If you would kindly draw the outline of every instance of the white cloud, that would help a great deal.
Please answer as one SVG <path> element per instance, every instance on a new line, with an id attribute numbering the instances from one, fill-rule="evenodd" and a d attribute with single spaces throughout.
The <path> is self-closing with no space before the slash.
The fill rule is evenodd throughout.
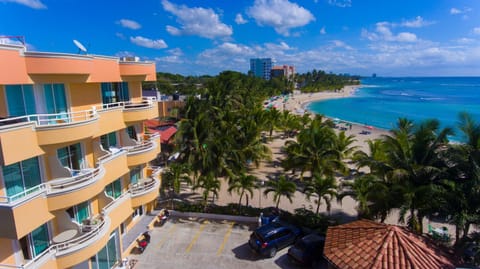
<path id="1" fill-rule="evenodd" d="M 221 22 L 218 14 L 211 9 L 202 8 L 200 7 L 190 8 L 184 5 L 176 5 L 166 0 L 162 0 L 162 4 L 164 9 L 177 17 L 177 22 L 181 25 L 180 28 L 168 25 L 167 24 L 166 30 L 173 35 L 195 35 L 211 39 L 219 37 L 227 37 L 233 34 L 232 27 Z"/>
<path id="2" fill-rule="evenodd" d="M 370 32 L 364 29 L 363 29 L 361 33 L 362 37 L 366 38 L 372 41 L 388 41 L 392 42 L 396 41 L 401 42 L 414 42 L 418 40 L 416 35 L 412 33 L 408 32 L 402 32 L 398 34 L 394 35 L 390 29 L 390 23 L 386 22 L 378 22 L 376 26 L 375 32 Z"/>
<path id="3" fill-rule="evenodd" d="M 456 15 L 457 14 L 461 14 L 462 12 L 462 11 L 456 8 L 451 8 L 450 10 L 450 14 Z"/>
<path id="4" fill-rule="evenodd" d="M 137 22 L 132 20 L 126 19 L 120 19 L 118 23 L 123 27 L 128 28 L 134 30 L 140 29 L 141 27 L 141 25 Z"/>
<path id="5" fill-rule="evenodd" d="M 355 50 L 350 46 L 348 45 L 344 42 L 340 40 L 335 40 L 331 41 L 334 46 L 335 47 L 339 48 L 343 48 L 347 50 Z"/>
<path id="6" fill-rule="evenodd" d="M 283 51 L 290 50 L 294 49 L 290 47 L 287 43 L 282 41 L 283 42 L 277 43 L 267 43 L 265 44 L 265 48 L 270 51 Z"/>
<path id="7" fill-rule="evenodd" d="M 320 30 L 320 34 L 322 34 L 322 35 L 326 34 L 326 29 L 324 25 Z"/>
<path id="8" fill-rule="evenodd" d="M 477 27 L 473 28 L 473 33 L 476 35 L 480 35 L 480 27 Z"/>
<path id="9" fill-rule="evenodd" d="M 157 62 L 166 63 L 181 64 L 185 62 L 185 60 L 181 58 L 184 55 L 182 50 L 179 48 L 175 48 L 167 51 L 169 54 L 169 55 L 162 57 L 156 57 L 155 60 Z"/>
<path id="10" fill-rule="evenodd" d="M 418 28 L 434 24 L 434 22 L 425 20 L 420 16 L 418 16 L 415 18 L 416 19 L 403 21 L 400 25 L 406 27 L 414 28 Z"/>
<path id="11" fill-rule="evenodd" d="M 330 0 L 327 2 L 331 5 L 332 5 L 344 8 L 347 7 L 351 7 L 351 0 Z"/>
<path id="12" fill-rule="evenodd" d="M 139 46 L 156 49 L 161 49 L 166 48 L 168 47 L 165 41 L 161 39 L 155 40 L 139 36 L 135 36 L 137 37 L 130 37 L 130 41 L 135 44 Z"/>
<path id="13" fill-rule="evenodd" d="M 0 0 L 0 2 L 8 2 L 15 3 L 27 6 L 34 9 L 46 9 L 47 7 L 39 0 Z"/>
<path id="14" fill-rule="evenodd" d="M 315 18 L 311 12 L 295 3 L 290 2 L 287 0 L 255 0 L 254 5 L 248 8 L 247 13 L 250 16 L 255 19 L 258 25 L 265 26 L 270 26 L 274 28 L 276 32 L 285 36 L 289 36 L 289 29 L 295 28 L 303 26 L 315 20 Z"/>
<path id="15" fill-rule="evenodd" d="M 236 13 L 235 22 L 238 24 L 244 24 L 248 23 L 248 21 L 244 19 L 242 15 L 239 12 L 237 15 Z"/>

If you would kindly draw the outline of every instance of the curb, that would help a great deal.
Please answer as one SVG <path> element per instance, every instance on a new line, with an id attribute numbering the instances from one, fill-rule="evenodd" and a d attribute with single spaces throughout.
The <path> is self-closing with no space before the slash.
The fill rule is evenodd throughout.
<path id="1" fill-rule="evenodd" d="M 231 215 L 211 214 L 207 213 L 187 212 L 183 212 L 171 210 L 169 210 L 170 214 L 170 216 L 173 216 L 181 218 L 201 218 L 217 220 L 225 220 L 238 222 L 242 222 L 257 223 L 258 221 L 258 217 L 237 216 Z"/>

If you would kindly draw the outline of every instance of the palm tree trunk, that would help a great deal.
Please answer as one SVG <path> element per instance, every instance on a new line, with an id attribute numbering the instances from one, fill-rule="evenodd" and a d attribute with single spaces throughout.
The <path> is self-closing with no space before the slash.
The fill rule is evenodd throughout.
<path id="1" fill-rule="evenodd" d="M 276 209 L 278 209 L 280 200 L 280 196 L 277 200 L 276 205 Z"/>
<path id="2" fill-rule="evenodd" d="M 317 203 L 316 214 L 318 217 L 320 204 L 320 199 L 318 199 Z"/>
<path id="3" fill-rule="evenodd" d="M 241 201 L 243 197 L 244 193 L 244 191 L 242 191 L 240 195 L 239 201 L 238 206 L 239 204 L 239 210 L 241 207 Z"/>

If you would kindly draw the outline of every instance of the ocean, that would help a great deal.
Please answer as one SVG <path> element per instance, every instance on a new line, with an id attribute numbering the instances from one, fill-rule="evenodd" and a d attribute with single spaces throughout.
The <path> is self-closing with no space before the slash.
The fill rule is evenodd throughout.
<path id="1" fill-rule="evenodd" d="M 378 77 L 374 78 L 365 78 L 361 80 L 361 84 L 352 97 L 311 102 L 306 108 L 314 113 L 361 124 L 369 125 L 379 128 L 389 130 L 395 127 L 397 120 L 402 117 L 418 122 L 428 119 L 438 119 L 443 127 L 452 127 L 455 131 L 455 135 L 449 138 L 453 141 L 463 141 L 463 137 L 458 129 L 458 114 L 462 111 L 469 112 L 480 124 L 480 77 L 423 77 L 389 78 Z"/>

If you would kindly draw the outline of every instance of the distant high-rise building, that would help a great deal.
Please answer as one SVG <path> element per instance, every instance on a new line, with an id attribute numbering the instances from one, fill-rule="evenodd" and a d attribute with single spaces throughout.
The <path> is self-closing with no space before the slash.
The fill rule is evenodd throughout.
<path id="1" fill-rule="evenodd" d="M 295 71 L 295 66 L 283 65 L 281 66 L 273 66 L 271 72 L 271 77 L 282 77 L 282 76 L 288 79 L 292 79 L 294 77 Z"/>
<path id="2" fill-rule="evenodd" d="M 270 58 L 253 58 L 255 59 L 250 59 L 250 74 L 254 75 L 255 77 L 259 77 L 264 79 L 266 80 L 270 80 L 271 76 L 272 64 L 272 59 Z"/>

